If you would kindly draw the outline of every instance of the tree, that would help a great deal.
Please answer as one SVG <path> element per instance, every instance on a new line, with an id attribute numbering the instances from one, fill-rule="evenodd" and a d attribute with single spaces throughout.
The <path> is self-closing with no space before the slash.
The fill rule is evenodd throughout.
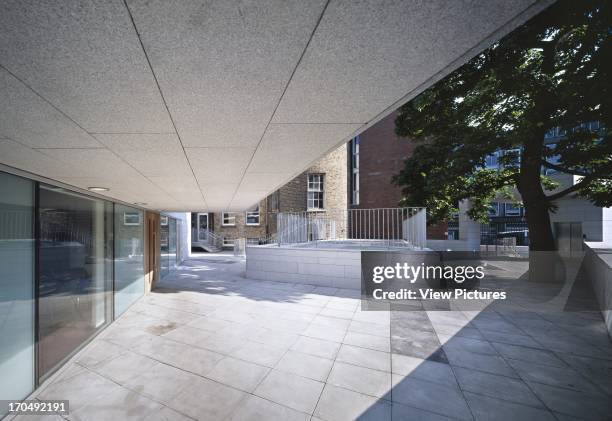
<path id="1" fill-rule="evenodd" d="M 612 21 L 610 1 L 576 1 L 559 1 L 402 107 L 396 120 L 396 133 L 420 144 L 401 172 L 394 177 L 394 182 L 403 187 L 403 205 L 427 206 L 432 221 L 447 219 L 455 210 L 460 199 L 472 198 L 473 208 L 468 212 L 472 218 L 485 221 L 491 201 L 498 194 L 510 195 L 517 190 L 524 206 L 530 235 L 530 250 L 555 250 L 549 212 L 555 210 L 554 201 L 572 193 L 586 197 L 599 206 L 612 206 L 612 142 L 610 138 L 610 110 L 612 98 Z M 583 177 L 576 184 L 562 188 L 552 179 L 543 175 L 543 167 Z M 499 151 L 507 151 L 500 160 L 502 165 L 498 170 L 484 168 L 485 158 Z M 545 141 L 545 133 L 556 128 L 567 131 L 566 135 L 553 145 Z M 590 122 L 600 122 L 599 130 L 589 126 Z"/>

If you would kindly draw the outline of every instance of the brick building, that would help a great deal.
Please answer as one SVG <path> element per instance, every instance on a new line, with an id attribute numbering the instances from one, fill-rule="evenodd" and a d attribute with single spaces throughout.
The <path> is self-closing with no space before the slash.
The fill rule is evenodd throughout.
<path id="1" fill-rule="evenodd" d="M 328 154 L 305 171 L 286 184 L 267 198 L 268 218 L 268 233 L 275 233 L 277 229 L 277 216 L 278 212 L 303 213 L 321 215 L 323 219 L 333 220 L 339 236 L 343 234 L 346 227 L 346 210 L 348 205 L 347 196 L 347 167 L 346 163 L 347 145 L 343 144 Z"/>
<path id="2" fill-rule="evenodd" d="M 402 197 L 401 188 L 392 183 L 392 177 L 400 172 L 404 165 L 404 161 L 410 157 L 417 145 L 407 139 L 395 135 L 395 119 L 398 112 L 394 112 L 369 128 L 348 143 L 347 152 L 348 181 L 347 185 L 348 209 L 397 208 Z M 447 235 L 447 224 L 442 224 L 427 226 L 427 237 L 433 239 L 445 239 Z"/>
<path id="3" fill-rule="evenodd" d="M 263 200 L 256 206 L 245 212 L 197 213 L 192 213 L 191 217 L 192 225 L 192 244 L 197 243 L 198 227 L 200 232 L 210 231 L 223 238 L 225 246 L 230 247 L 236 238 L 244 238 L 252 242 L 260 242 L 277 231 L 277 212 L 303 212 L 329 214 L 338 214 L 347 210 L 347 167 L 346 162 L 347 146 L 343 144 L 287 183 Z M 339 228 L 344 230 L 344 225 L 340 223 Z"/>

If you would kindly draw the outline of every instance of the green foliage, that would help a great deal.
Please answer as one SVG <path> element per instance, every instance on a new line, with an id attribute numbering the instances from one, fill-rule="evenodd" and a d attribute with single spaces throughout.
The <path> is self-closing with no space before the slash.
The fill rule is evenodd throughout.
<path id="1" fill-rule="evenodd" d="M 396 120 L 396 133 L 420 144 L 401 172 L 394 178 L 394 182 L 403 187 L 404 198 L 402 204 L 427 206 L 432 220 L 446 219 L 455 211 L 459 200 L 469 198 L 473 200 L 472 217 L 485 221 L 490 203 L 500 192 L 509 196 L 515 187 L 522 196 L 536 185 L 548 208 L 554 210 L 552 201 L 573 192 L 587 197 L 600 206 L 612 206 L 612 151 L 610 111 L 612 103 L 612 2 L 603 0 L 565 1 L 561 0 L 439 82 L 402 107 Z M 545 167 L 564 173 L 583 176 L 579 185 L 543 196 L 542 192 L 559 188 L 554 178 L 540 176 Z M 500 160 L 503 170 L 484 169 L 485 158 L 494 152 L 517 149 Z M 555 144 L 544 142 L 545 133 L 558 126 L 568 133 Z M 584 123 L 599 121 L 602 127 L 594 130 Z"/>

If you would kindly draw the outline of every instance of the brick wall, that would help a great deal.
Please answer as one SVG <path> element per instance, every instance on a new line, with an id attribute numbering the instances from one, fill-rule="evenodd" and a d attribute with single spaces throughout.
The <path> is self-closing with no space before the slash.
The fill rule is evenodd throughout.
<path id="1" fill-rule="evenodd" d="M 331 152 L 304 172 L 299 175 L 280 188 L 278 191 L 279 212 L 302 212 L 307 210 L 307 194 L 308 174 L 325 174 L 324 181 L 324 206 L 326 210 L 342 210 L 347 208 L 347 198 L 346 193 L 347 189 L 346 144 L 343 145 Z"/>
<path id="2" fill-rule="evenodd" d="M 327 155 L 307 170 L 307 173 L 312 174 L 320 173 L 325 174 L 324 181 L 324 209 L 334 211 L 347 209 L 348 202 L 346 193 L 347 189 L 347 167 L 346 163 L 347 149 L 347 145 L 343 144 L 338 148 Z"/>
<path id="3" fill-rule="evenodd" d="M 306 210 L 307 194 L 307 173 L 304 172 L 293 179 L 283 186 L 278 191 L 278 196 L 279 212 L 300 212 Z"/>
<path id="4" fill-rule="evenodd" d="M 352 208 L 360 208 L 365 209 L 370 208 L 397 207 L 401 197 L 401 189 L 391 183 L 391 179 L 403 168 L 404 161 L 412 154 L 415 144 L 406 139 L 402 139 L 394 133 L 395 125 L 394 121 L 397 114 L 394 112 L 362 133 L 360 137 L 360 200 L 358 205 L 351 205 Z"/>
<path id="5" fill-rule="evenodd" d="M 214 232 L 222 235 L 227 238 L 240 238 L 244 237 L 249 238 L 258 238 L 265 237 L 267 234 L 266 224 L 267 212 L 267 204 L 265 199 L 259 202 L 260 216 L 260 221 L 259 225 L 246 225 L 246 212 L 233 212 L 236 217 L 236 222 L 234 226 L 224 226 L 223 223 L 222 213 L 215 213 L 213 222 L 212 223 Z"/>
<path id="6" fill-rule="evenodd" d="M 381 208 L 393 208 L 398 206 L 402 196 L 401 188 L 391 183 L 393 176 L 399 173 L 404 168 L 404 161 L 411 156 L 417 144 L 395 134 L 395 119 L 398 113 L 394 112 L 360 134 L 360 199 L 358 205 L 349 204 L 350 208 L 358 209 Z M 443 223 L 427 227 L 427 237 L 433 239 L 446 239 L 447 223 Z M 347 151 L 348 158 L 347 162 L 350 162 L 350 147 Z M 350 190 L 346 196 L 351 197 Z M 350 181 L 350 171 L 348 175 Z"/>
<path id="7" fill-rule="evenodd" d="M 278 190 L 277 194 L 279 209 L 270 209 L 268 205 L 273 201 L 271 195 L 260 202 L 260 224 L 256 226 L 246 225 L 245 221 L 246 217 L 245 212 L 236 212 L 236 226 L 223 226 L 222 213 L 209 213 L 209 223 L 214 232 L 229 238 L 260 238 L 276 231 L 276 219 L 273 213 L 277 211 L 282 212 L 301 212 L 306 211 L 307 199 L 307 182 L 309 173 L 325 173 L 324 186 L 324 205 L 326 209 L 346 209 L 347 205 L 346 191 L 347 191 L 346 145 L 342 145 L 323 158 L 306 171 L 297 176 Z"/>

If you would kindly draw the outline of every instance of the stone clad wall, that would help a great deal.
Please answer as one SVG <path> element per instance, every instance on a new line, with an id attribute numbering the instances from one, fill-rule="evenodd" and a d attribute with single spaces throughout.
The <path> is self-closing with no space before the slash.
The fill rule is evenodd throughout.
<path id="1" fill-rule="evenodd" d="M 340 288 L 361 289 L 361 250 L 338 250 L 307 248 L 286 248 L 270 246 L 246 247 L 246 275 L 247 279 L 296 283 Z"/>
<path id="2" fill-rule="evenodd" d="M 585 243 L 586 251 L 583 266 L 586 270 L 586 272 L 592 283 L 595 295 L 599 304 L 602 315 L 609 335 L 612 339 L 612 243 L 598 243 Z"/>

